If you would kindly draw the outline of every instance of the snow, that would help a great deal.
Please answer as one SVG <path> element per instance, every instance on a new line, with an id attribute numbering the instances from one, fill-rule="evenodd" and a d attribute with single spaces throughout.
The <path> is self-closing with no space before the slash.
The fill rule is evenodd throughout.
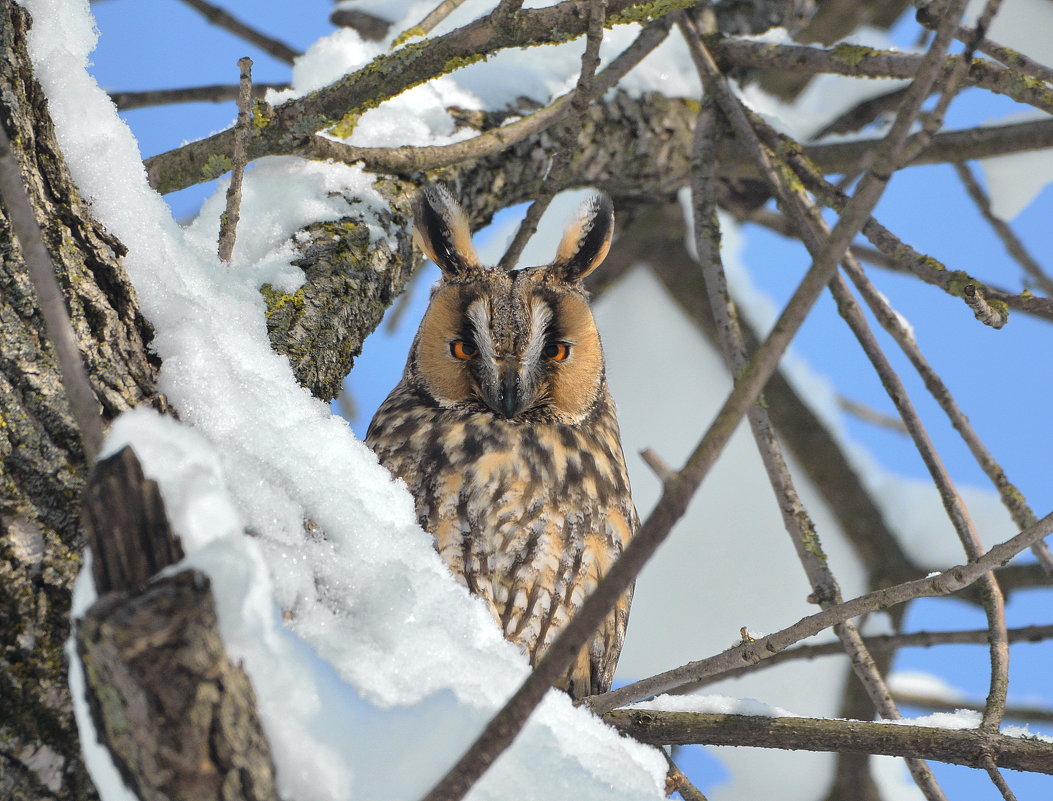
<path id="1" fill-rule="evenodd" d="M 1053 181 L 1053 161 L 1042 154 L 1025 152 L 988 158 L 980 160 L 984 174 L 993 214 L 1004 220 L 1011 220 L 1027 208 L 1042 190 Z M 1049 115 L 1036 109 L 988 121 L 987 125 L 1006 125 L 1048 119 Z"/>
<path id="2" fill-rule="evenodd" d="M 256 689 L 263 726 L 274 748 L 280 792 L 289 799 L 417 798 L 437 780 L 526 675 L 526 661 L 500 636 L 484 609 L 451 578 L 415 521 L 411 500 L 340 420 L 296 384 L 287 361 L 270 351 L 258 284 L 277 275 L 292 276 L 280 260 L 286 234 L 309 219 L 329 219 L 344 212 L 344 197 L 369 200 L 369 186 L 355 169 L 295 165 L 275 159 L 250 172 L 242 225 L 247 235 L 232 267 L 222 266 L 210 250 L 211 223 L 201 222 L 184 232 L 174 223 L 164 202 L 147 186 L 134 139 L 84 68 L 95 39 L 86 2 L 26 0 L 35 20 L 30 49 L 75 180 L 101 221 L 129 248 L 125 263 L 146 315 L 156 328 L 155 348 L 164 361 L 158 385 L 179 412 L 181 423 L 138 409 L 116 421 L 106 442 L 107 453 L 131 443 L 150 477 L 159 482 L 174 527 L 187 551 L 186 563 L 211 575 L 222 634 L 232 657 L 242 662 Z M 517 741 L 472 792 L 475 799 L 506 797 L 510 785 L 520 798 L 660 798 L 665 766 L 659 752 L 621 737 L 557 692 L 551 692 Z M 106 759 L 93 749 L 86 752 L 108 801 L 123 795 L 106 776 Z M 318 526 L 316 534 L 304 537 L 308 519 Z"/>
<path id="3" fill-rule="evenodd" d="M 310 223 L 352 217 L 367 223 L 374 241 L 383 235 L 380 226 L 369 224 L 384 203 L 372 186 L 372 180 L 359 165 L 328 164 L 289 157 L 268 157 L 257 161 L 245 173 L 242 191 L 241 218 L 231 262 L 235 275 L 243 278 L 251 290 L 266 282 L 282 292 L 294 292 L 303 282 L 303 271 L 289 263 L 295 256 L 292 239 L 295 233 Z M 213 257 L 218 239 L 219 219 L 225 208 L 229 176 L 218 183 L 217 190 L 202 206 L 201 212 L 186 229 L 186 240 L 205 259 Z"/>
<path id="4" fill-rule="evenodd" d="M 784 709 L 750 698 L 735 698 L 723 695 L 694 694 L 690 695 L 674 695 L 664 694 L 644 702 L 640 702 L 630 705 L 629 709 L 675 712 L 722 714 L 768 717 L 800 717 Z"/>

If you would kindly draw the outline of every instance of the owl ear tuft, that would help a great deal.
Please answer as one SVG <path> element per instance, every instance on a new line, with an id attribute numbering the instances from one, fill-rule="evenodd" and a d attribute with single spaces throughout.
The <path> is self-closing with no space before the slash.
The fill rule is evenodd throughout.
<path id="1" fill-rule="evenodd" d="M 606 193 L 594 193 L 583 202 L 566 228 L 555 258 L 549 269 L 565 282 L 575 282 L 582 279 L 600 265 L 608 253 L 614 232 L 614 213 L 612 201 Z"/>
<path id="2" fill-rule="evenodd" d="M 467 270 L 478 266 L 478 258 L 472 242 L 467 217 L 448 189 L 438 184 L 428 184 L 421 189 L 413 202 L 414 224 L 414 240 L 427 256 L 438 265 L 446 278 L 455 277 Z"/>

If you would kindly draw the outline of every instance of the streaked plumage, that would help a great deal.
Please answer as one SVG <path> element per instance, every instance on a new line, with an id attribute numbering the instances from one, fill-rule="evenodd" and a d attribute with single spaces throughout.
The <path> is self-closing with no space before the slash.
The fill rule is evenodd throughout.
<path id="1" fill-rule="evenodd" d="M 469 590 L 486 601 L 501 630 L 536 662 L 627 544 L 639 523 L 631 499 L 613 404 L 607 390 L 601 344 L 580 280 L 606 257 L 613 229 L 613 213 L 607 196 L 591 197 L 568 228 L 551 264 L 507 273 L 479 265 L 464 214 L 444 188 L 427 187 L 415 205 L 415 237 L 443 272 L 412 346 L 402 379 L 375 414 L 366 439 L 386 467 L 404 480 L 415 499 L 419 521 L 435 538 L 437 551 Z M 631 598 L 630 589 L 583 652 L 561 685 L 577 697 L 608 690 L 622 644 Z"/>

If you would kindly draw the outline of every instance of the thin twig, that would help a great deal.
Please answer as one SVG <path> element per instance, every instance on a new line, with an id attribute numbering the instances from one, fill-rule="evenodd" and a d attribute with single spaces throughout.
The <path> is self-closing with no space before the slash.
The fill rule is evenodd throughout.
<path id="1" fill-rule="evenodd" d="M 1003 504 L 1019 527 L 1026 527 L 1034 521 L 1035 515 L 1020 491 L 1007 477 L 1004 470 L 991 454 L 955 400 L 949 389 L 922 353 L 911 332 L 883 295 L 872 283 L 857 263 L 847 262 L 845 270 L 882 326 L 895 340 L 923 380 L 928 390 L 943 410 L 968 447 L 979 465 L 997 489 Z M 1053 577 L 1053 557 L 1044 543 L 1039 542 L 1031 549 L 1047 573 Z"/>
<path id="2" fill-rule="evenodd" d="M 963 502 L 923 426 L 898 375 L 885 357 L 867 324 L 861 309 L 843 280 L 837 275 L 831 287 L 840 312 L 850 326 L 874 367 L 893 402 L 896 406 L 940 494 L 943 504 L 968 557 L 973 560 L 983 554 L 983 548 Z M 996 732 L 1004 709 L 1008 680 L 1009 653 L 1005 621 L 1004 598 L 996 580 L 991 573 L 983 577 L 983 604 L 990 628 L 991 677 L 988 701 L 981 727 Z M 846 262 L 855 261 L 848 255 Z"/>
<path id="3" fill-rule="evenodd" d="M 923 281 L 939 287 L 949 294 L 958 297 L 969 306 L 980 321 L 993 327 L 1001 327 L 1008 320 L 1008 308 L 1018 308 L 1049 318 L 1053 313 L 1053 300 L 1025 293 L 1020 295 L 1010 294 L 992 288 L 962 270 L 951 270 L 934 258 L 918 252 L 871 216 L 862 227 L 862 232 L 878 250 L 895 263 L 902 264 Z M 806 189 L 816 195 L 823 204 L 839 211 L 847 208 L 848 198 L 826 180 L 798 145 L 788 138 L 771 130 L 769 126 L 758 126 L 761 137 L 769 148 L 778 152 L 802 180 Z"/>
<path id="4" fill-rule="evenodd" d="M 599 64 L 599 50 L 602 42 L 605 17 L 605 6 L 602 0 L 590 0 L 588 7 L 588 21 L 586 45 L 581 61 L 581 68 L 576 86 L 570 99 L 570 111 L 565 130 L 561 136 L 562 144 L 553 157 L 544 180 L 542 192 L 531 204 L 514 237 L 498 264 L 498 268 L 506 271 L 515 267 L 526 245 L 535 232 L 544 212 L 562 185 L 563 176 L 571 157 L 578 147 L 578 137 L 581 131 L 583 117 L 587 110 L 594 75 Z"/>
<path id="5" fill-rule="evenodd" d="M 927 759 L 981 768 L 990 760 L 1005 768 L 1053 775 L 1053 743 L 973 729 L 951 729 L 868 721 L 797 717 L 767 717 L 743 715 L 662 711 L 643 709 L 624 709 L 606 715 L 605 719 L 624 733 L 654 745 L 685 744 L 691 743 L 816 751 L 879 754 Z"/>
<path id="6" fill-rule="evenodd" d="M 793 71 L 812 74 L 823 73 L 872 78 L 912 79 L 918 74 L 926 55 L 874 49 L 844 44 L 827 49 L 796 45 L 774 44 L 753 39 L 728 37 L 706 44 L 725 67 L 756 68 Z M 1004 68 L 987 60 L 973 59 L 968 65 L 963 84 L 986 89 L 1048 112 L 1053 112 L 1053 102 L 1048 89 L 1039 82 L 1029 80 L 1016 70 Z M 943 81 L 962 59 L 961 55 L 947 56 L 939 66 Z M 955 18 L 950 12 L 941 17 L 942 22 Z"/>
<path id="7" fill-rule="evenodd" d="M 853 259 L 847 259 L 844 265 L 847 273 L 885 330 L 892 335 L 924 381 L 927 388 L 940 405 L 973 454 L 978 463 L 998 490 L 1003 503 L 1009 511 L 1018 527 L 1025 528 L 1036 519 L 1023 495 L 1013 483 L 1009 481 L 1002 468 L 989 452 L 958 405 L 942 380 L 921 352 L 911 331 Z M 754 122 L 761 136 L 769 146 L 786 155 L 788 164 L 803 184 L 820 195 L 830 196 L 833 190 L 816 167 L 796 148 L 786 146 L 787 140 L 755 117 Z M 1032 549 L 1047 574 L 1053 577 L 1053 557 L 1044 543 L 1038 542 Z M 864 229 L 865 233 L 881 226 L 873 220 Z M 899 254 L 908 246 L 902 245 L 894 250 Z M 966 283 L 962 293 L 966 294 L 972 284 Z M 886 237 L 873 237 L 886 243 Z"/>
<path id="8" fill-rule="evenodd" d="M 411 38 L 425 36 L 429 33 L 442 21 L 466 1 L 464 0 L 443 0 L 420 21 L 395 37 L 392 43 L 393 49 Z"/>
<path id="9" fill-rule="evenodd" d="M 57 355 L 63 385 L 74 421 L 78 427 L 86 461 L 92 463 L 99 451 L 103 438 L 101 406 L 91 385 L 50 256 L 37 221 L 6 131 L 0 123 L 0 198 L 6 208 L 12 230 L 19 243 L 37 296 L 47 335 Z"/>
<path id="10" fill-rule="evenodd" d="M 220 27 L 254 45 L 279 60 L 291 65 L 301 53 L 295 50 L 285 43 L 266 35 L 240 20 L 221 8 L 203 0 L 181 0 L 186 4 L 193 8 L 204 16 L 210 23 Z"/>
<path id="11" fill-rule="evenodd" d="M 720 255 L 720 234 L 716 211 L 716 173 L 715 164 L 716 112 L 710 98 L 719 97 L 722 104 L 737 103 L 722 76 L 700 71 L 706 97 L 695 130 L 692 189 L 695 243 L 720 344 L 732 375 L 737 374 L 746 362 L 746 350 L 736 308 L 728 289 Z M 814 524 L 797 491 L 764 403 L 760 398 L 746 415 L 783 518 L 783 522 L 813 590 L 813 599 L 823 608 L 843 602 L 839 584 L 831 571 Z M 896 719 L 900 716 L 877 666 L 853 622 L 847 621 L 833 628 L 850 658 L 853 669 L 879 713 L 885 718 Z M 761 162 L 769 167 L 755 135 L 744 144 L 754 147 Z M 741 124 L 746 122 L 744 115 L 739 115 Z M 778 182 L 772 174 L 770 180 Z"/>
<path id="12" fill-rule="evenodd" d="M 955 38 L 962 42 L 975 42 L 975 49 L 992 57 L 1011 69 L 1025 73 L 1047 83 L 1053 83 L 1053 70 L 1020 52 L 985 37 L 978 37 L 975 29 L 960 25 L 955 32 Z M 932 30 L 938 22 L 938 18 L 927 5 L 916 2 L 917 8 L 916 19 L 922 25 Z"/>
<path id="13" fill-rule="evenodd" d="M 1053 531 L 1053 513 L 1049 513 L 1035 524 L 1012 538 L 993 547 L 976 561 L 954 567 L 935 575 L 877 590 L 806 617 L 784 629 L 735 646 L 720 653 L 632 683 L 589 699 L 588 704 L 599 714 L 624 705 L 715 676 L 767 659 L 782 650 L 841 622 L 920 598 L 950 595 L 970 585 Z M 624 553 L 629 554 L 636 539 Z"/>
<path id="14" fill-rule="evenodd" d="M 1053 281 L 1032 256 L 1008 223 L 994 214 L 988 195 L 979 184 L 968 165 L 957 161 L 954 166 L 959 177 L 980 212 L 992 227 L 1010 254 L 1026 272 L 1030 275 L 1045 294 L 1053 297 Z"/>
<path id="15" fill-rule="evenodd" d="M 232 157 L 232 171 L 230 183 L 227 190 L 225 212 L 221 215 L 218 248 L 219 259 L 228 263 L 232 256 L 240 214 L 241 193 L 244 170 L 247 162 L 247 144 L 250 130 L 251 76 L 252 60 L 248 57 L 242 57 L 238 62 L 240 73 L 240 90 L 238 100 L 238 112 Z"/>
<path id="16" fill-rule="evenodd" d="M 863 421 L 882 428 L 886 428 L 901 433 L 906 433 L 906 427 L 899 417 L 885 414 L 876 410 L 871 407 L 842 395 L 838 395 L 837 400 L 838 407 L 847 413 Z"/>
<path id="17" fill-rule="evenodd" d="M 886 654 L 908 647 L 932 647 L 949 644 L 985 646 L 989 644 L 989 632 L 985 629 L 932 632 L 928 631 L 864 637 L 864 641 L 870 652 Z M 708 676 L 698 681 L 670 688 L 666 691 L 675 694 L 690 693 L 717 682 L 739 677 L 788 662 L 813 659 L 844 654 L 844 649 L 840 642 L 830 642 L 817 645 L 796 646 L 780 652 L 761 662 Z M 1053 625 L 1045 625 L 1007 629 L 1007 638 L 1010 643 L 1038 642 L 1053 639 Z"/>
<path id="18" fill-rule="evenodd" d="M 153 106 L 184 103 L 205 102 L 217 103 L 237 100 L 240 89 L 239 85 L 229 84 L 217 84 L 217 85 L 160 90 L 110 92 L 110 97 L 118 109 L 122 111 Z M 268 90 L 280 91 L 289 88 L 289 84 L 257 83 L 252 86 L 252 97 L 263 98 Z"/>
<path id="19" fill-rule="evenodd" d="M 670 754 L 663 750 L 663 754 L 667 761 L 666 796 L 670 796 L 673 792 L 679 792 L 683 801 L 709 801 L 706 797 L 687 777 L 676 764 Z"/>
<path id="20" fill-rule="evenodd" d="M 1017 801 L 1016 797 L 1009 786 L 994 760 L 989 755 L 985 755 L 981 761 L 981 766 L 987 773 L 993 783 L 1003 796 L 1004 801 Z"/>
<path id="21" fill-rule="evenodd" d="M 978 19 L 974 38 L 967 43 L 964 52 L 952 65 L 942 82 L 941 92 L 934 109 L 923 117 L 921 135 L 915 137 L 901 152 L 899 166 L 908 165 L 927 144 L 942 125 L 945 115 L 950 103 L 962 87 L 971 64 L 977 41 L 981 40 L 1001 4 L 1001 0 L 988 0 Z M 956 30 L 953 20 L 959 19 L 965 8 L 957 12 L 949 7 L 944 11 L 945 19 L 937 28 L 937 39 L 943 36 L 953 37 Z"/>
<path id="22" fill-rule="evenodd" d="M 945 507 L 968 556 L 975 559 L 982 552 L 982 547 L 963 504 L 910 403 L 904 387 L 879 347 L 857 304 L 840 276 L 833 276 L 830 285 L 839 309 L 873 364 L 905 423 L 939 491 Z M 991 688 L 982 726 L 987 729 L 997 726 L 1005 700 L 1008 677 L 1008 646 L 1005 633 L 1004 599 L 993 575 L 984 578 L 983 603 L 991 631 Z M 790 215 L 797 223 L 803 241 L 813 254 L 829 249 L 829 242 L 837 230 L 827 233 L 827 226 L 810 200 L 801 192 L 790 191 L 779 180 L 772 186 L 780 194 Z M 885 183 L 891 174 L 883 172 L 896 163 L 899 157 L 893 149 L 884 155 L 878 153 L 874 166 L 862 180 L 873 176 L 876 183 Z M 956 90 L 953 73 L 941 99 L 940 108 L 946 108 L 945 101 Z M 939 791 L 927 777 L 919 786 L 928 794 Z M 852 256 L 845 252 L 844 261 L 857 267 Z M 862 190 L 862 185 L 846 207 L 846 213 Z M 947 20 L 957 19 L 961 12 L 959 7 Z M 768 126 L 757 119 L 754 124 L 761 129 Z M 742 136 L 741 123 L 735 130 Z M 911 766 L 916 778 L 920 775 Z M 943 35 L 948 25 L 945 20 Z"/>
<path id="23" fill-rule="evenodd" d="M 952 284 L 960 278 L 969 281 L 969 277 L 960 271 L 949 270 L 934 258 L 918 253 L 872 218 L 864 229 L 864 234 L 870 233 L 883 244 L 883 249 L 855 244 L 848 251 L 859 260 L 887 270 L 915 276 L 953 295 Z M 1041 305 L 1030 303 L 1036 296 L 1029 294 L 1017 295 L 1003 288 L 987 285 L 988 296 L 1003 303 L 1010 309 L 1031 315 L 1046 321 L 1053 321 L 1053 304 L 1044 299 Z M 759 209 L 747 215 L 730 210 L 740 221 L 755 223 L 788 237 L 795 238 L 796 232 L 788 218 L 781 214 L 765 209 Z M 818 177 L 831 192 L 836 191 L 833 184 L 826 183 L 818 169 L 814 169 L 810 176 L 805 178 L 807 189 L 819 195 L 824 205 L 829 205 L 830 194 L 823 191 L 817 192 L 814 176 Z M 794 165 L 794 171 L 801 175 L 798 167 Z M 787 159 L 792 164 L 794 160 L 792 156 Z"/>
<path id="24" fill-rule="evenodd" d="M 777 175 L 772 163 L 751 127 L 743 109 L 709 55 L 690 19 L 684 16 L 681 25 L 707 94 L 719 103 L 740 141 L 746 144 L 772 188 L 801 219 L 802 238 L 818 264 L 832 236 L 827 230 L 825 245 L 815 224 L 809 235 L 806 204 L 808 199 L 789 191 Z M 850 658 L 853 668 L 879 713 L 888 719 L 898 719 L 900 715 L 873 659 L 867 650 L 856 627 L 848 621 L 834 628 Z M 798 511 L 791 516 L 784 513 L 784 521 L 794 533 L 795 546 L 820 603 L 825 607 L 842 602 L 840 588 L 826 564 L 825 557 L 818 559 L 810 546 L 810 540 L 818 541 L 811 522 Z M 908 767 L 919 788 L 930 801 L 940 801 L 945 798 L 929 767 L 921 760 L 908 760 Z M 763 447 L 769 478 L 780 490 L 780 506 L 784 505 L 783 497 L 794 498 L 789 476 L 775 467 L 782 458 L 775 458 L 775 445 Z M 712 244 L 699 239 L 698 252 L 705 272 L 708 262 L 718 262 L 719 254 Z M 696 204 L 696 228 L 703 228 L 715 221 L 715 200 L 707 214 Z M 713 304 L 718 330 L 734 329 L 733 318 Z M 763 433 L 762 421 L 767 417 L 766 412 L 750 410 L 750 420 L 756 436 Z M 701 117 L 695 140 L 704 128 Z M 819 218 L 818 212 L 811 207 L 812 218 Z M 696 182 L 693 187 L 697 195 L 701 191 Z M 807 523 L 810 531 L 801 526 L 802 521 Z M 775 440 L 768 424 L 769 438 Z M 883 150 L 879 148 L 877 160 Z"/>
<path id="25" fill-rule="evenodd" d="M 393 148 L 357 147 L 316 135 L 311 138 L 302 154 L 306 158 L 331 159 L 345 163 L 363 162 L 369 170 L 403 174 L 426 171 L 496 154 L 564 120 L 571 112 L 573 91 L 559 97 L 547 106 L 522 118 L 482 133 L 470 139 L 445 145 L 397 147 Z M 666 38 L 670 25 L 668 18 L 663 17 L 647 25 L 630 45 L 594 77 L 587 99 L 593 101 L 615 85 Z"/>
<path id="26" fill-rule="evenodd" d="M 663 484 L 675 479 L 676 473 L 662 457 L 650 448 L 645 448 L 640 453 L 641 458 Z"/>

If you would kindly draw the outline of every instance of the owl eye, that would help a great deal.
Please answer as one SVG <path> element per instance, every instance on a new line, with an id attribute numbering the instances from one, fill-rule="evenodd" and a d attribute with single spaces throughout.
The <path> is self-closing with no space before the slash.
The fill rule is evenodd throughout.
<path id="1" fill-rule="evenodd" d="M 474 357 L 477 353 L 478 349 L 473 343 L 461 340 L 455 340 L 450 343 L 450 351 L 453 356 L 460 360 L 468 360 Z"/>
<path id="2" fill-rule="evenodd" d="M 570 346 L 565 343 L 553 343 L 546 346 L 543 351 L 543 355 L 550 360 L 555 361 L 563 361 L 569 356 L 570 350 Z"/>

